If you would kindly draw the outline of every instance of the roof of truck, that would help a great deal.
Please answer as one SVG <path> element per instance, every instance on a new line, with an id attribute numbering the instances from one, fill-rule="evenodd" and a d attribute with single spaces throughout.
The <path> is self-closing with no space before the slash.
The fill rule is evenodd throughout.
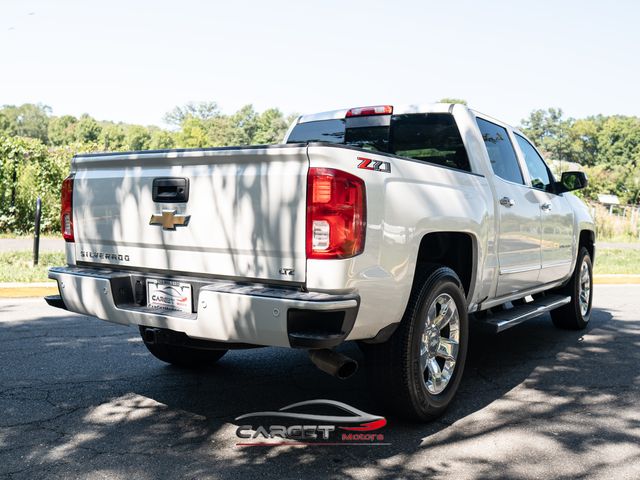
<path id="1" fill-rule="evenodd" d="M 455 106 L 459 106 L 463 108 L 468 108 L 463 104 L 440 103 L 424 103 L 422 104 L 413 104 L 393 106 L 393 114 L 425 113 L 446 112 L 450 112 Z M 303 123 L 315 121 L 335 119 L 344 119 L 349 111 L 354 109 L 354 107 L 346 108 L 322 112 L 301 115 L 298 119 L 297 123 Z M 385 106 L 384 103 L 378 106 Z M 368 108 L 366 107 L 355 107 L 358 108 Z"/>

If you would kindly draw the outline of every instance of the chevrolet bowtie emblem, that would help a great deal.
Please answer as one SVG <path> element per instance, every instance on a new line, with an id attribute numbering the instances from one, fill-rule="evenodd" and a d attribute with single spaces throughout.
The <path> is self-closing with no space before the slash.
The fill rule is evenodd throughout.
<path id="1" fill-rule="evenodd" d="M 163 210 L 161 214 L 157 215 L 152 215 L 149 222 L 150 225 L 162 225 L 163 230 L 175 230 L 176 226 L 187 226 L 191 215 L 186 215 L 176 214 L 176 210 Z"/>

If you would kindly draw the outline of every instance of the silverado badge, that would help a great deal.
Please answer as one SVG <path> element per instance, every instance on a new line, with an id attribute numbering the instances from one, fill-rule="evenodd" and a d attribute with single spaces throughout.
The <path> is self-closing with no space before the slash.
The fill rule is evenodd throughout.
<path id="1" fill-rule="evenodd" d="M 151 216 L 149 223 L 151 225 L 161 225 L 163 228 L 163 230 L 175 230 L 177 226 L 187 226 L 191 215 L 176 214 L 176 210 L 163 210 L 161 214 L 155 214 Z"/>

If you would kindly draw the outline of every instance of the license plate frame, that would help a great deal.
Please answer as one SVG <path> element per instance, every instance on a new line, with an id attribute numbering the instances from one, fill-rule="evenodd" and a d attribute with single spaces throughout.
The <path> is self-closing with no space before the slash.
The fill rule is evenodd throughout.
<path id="1" fill-rule="evenodd" d="M 192 307 L 193 289 L 190 283 L 164 279 L 158 279 L 154 278 L 146 280 L 147 302 L 147 308 L 164 312 L 169 312 L 192 313 Z"/>

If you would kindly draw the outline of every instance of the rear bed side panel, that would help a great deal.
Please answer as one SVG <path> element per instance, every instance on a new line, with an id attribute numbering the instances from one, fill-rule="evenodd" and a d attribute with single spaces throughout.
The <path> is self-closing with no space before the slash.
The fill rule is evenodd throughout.
<path id="1" fill-rule="evenodd" d="M 349 149 L 310 145 L 309 150 L 310 166 L 335 168 L 347 171 L 365 180 L 367 196 L 367 224 L 365 248 L 363 254 L 347 260 L 307 260 L 307 287 L 311 290 L 344 291 L 357 291 L 361 298 L 360 308 L 356 322 L 349 339 L 373 338 L 384 326 L 401 321 L 410 294 L 421 240 L 427 233 L 444 231 L 467 232 L 473 237 L 476 248 L 477 272 L 470 305 L 478 300 L 477 284 L 481 283 L 486 255 L 487 238 L 490 232 L 492 215 L 488 213 L 492 205 L 492 196 L 485 177 L 413 161 Z M 358 169 L 359 157 L 390 162 L 391 173 Z"/>
<path id="2" fill-rule="evenodd" d="M 75 254 L 77 262 L 128 267 L 150 271 L 210 275 L 221 277 L 303 283 L 305 279 L 305 220 L 307 159 L 306 147 L 291 146 L 280 148 L 259 148 L 161 152 L 79 157 L 75 158 L 74 204 Z M 155 203 L 152 198 L 152 181 L 159 177 L 183 177 L 189 180 L 189 198 L 187 203 Z M 190 216 L 188 226 L 179 226 L 174 230 L 164 230 L 161 226 L 148 224 L 152 215 L 162 214 L 163 209 Z"/>

